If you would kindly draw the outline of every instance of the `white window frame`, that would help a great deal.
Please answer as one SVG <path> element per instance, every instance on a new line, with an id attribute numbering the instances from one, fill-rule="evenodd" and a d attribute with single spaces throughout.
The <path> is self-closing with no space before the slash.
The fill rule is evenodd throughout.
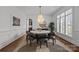
<path id="1" fill-rule="evenodd" d="M 58 14 L 57 17 L 57 32 L 64 34 L 68 36 L 72 37 L 72 16 L 71 17 L 70 24 L 71 28 L 71 32 L 67 31 L 68 29 L 67 18 L 66 20 L 67 16 L 72 15 L 72 8 L 70 9 L 69 9 L 64 12 L 63 12 L 59 15 Z M 61 15 L 64 13 L 64 16 Z M 59 19 L 58 16 L 59 16 L 60 16 Z M 64 19 L 61 18 L 65 17 L 64 18 Z M 63 24 L 62 22 L 63 20 Z"/>
<path id="2" fill-rule="evenodd" d="M 61 32 L 59 31 L 60 29 L 60 16 L 57 16 L 57 32 Z"/>
<path id="3" fill-rule="evenodd" d="M 67 35 L 72 37 L 72 9 L 70 9 L 65 12 L 71 11 L 70 13 L 66 14 L 66 18 L 71 15 L 71 19 L 67 19 L 69 20 L 66 19 L 66 36 Z M 69 27 L 71 27 L 71 30 L 68 30 Z M 71 24 L 68 24 L 68 20 L 69 22 Z"/>
<path id="4" fill-rule="evenodd" d="M 61 30 L 60 28 L 62 34 L 64 34 L 65 31 L 64 30 L 65 25 L 64 27 L 65 15 L 65 13 L 62 13 L 61 16 L 61 23 L 60 21 L 61 27 L 60 26 Z"/>

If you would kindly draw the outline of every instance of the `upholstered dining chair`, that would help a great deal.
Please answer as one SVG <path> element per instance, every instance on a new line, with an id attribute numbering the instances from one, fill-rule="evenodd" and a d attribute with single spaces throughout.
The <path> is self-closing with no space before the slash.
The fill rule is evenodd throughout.
<path id="1" fill-rule="evenodd" d="M 55 42 L 56 44 L 55 33 L 53 32 L 48 34 L 48 39 L 52 39 L 53 43 L 53 46 Z"/>
<path id="2" fill-rule="evenodd" d="M 40 49 L 41 47 L 41 46 L 44 42 L 46 45 L 47 48 L 48 46 L 48 35 L 46 34 L 40 34 L 38 37 L 38 41 L 40 45 Z"/>
<path id="3" fill-rule="evenodd" d="M 29 40 L 30 42 L 30 47 L 31 45 L 33 40 L 35 40 L 35 36 L 31 33 L 29 31 L 25 32 L 27 33 L 26 37 L 27 45 Z"/>

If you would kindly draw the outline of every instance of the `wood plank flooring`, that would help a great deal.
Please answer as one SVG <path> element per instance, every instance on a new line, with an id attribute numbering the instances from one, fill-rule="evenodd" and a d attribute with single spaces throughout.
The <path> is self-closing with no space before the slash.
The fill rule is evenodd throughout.
<path id="1" fill-rule="evenodd" d="M 56 35 L 56 39 L 59 40 L 63 45 L 64 43 L 64 47 L 65 45 L 67 49 L 68 48 L 75 52 L 79 52 L 79 47 L 75 45 L 70 42 L 69 42 L 62 38 Z"/>
<path id="2" fill-rule="evenodd" d="M 26 45 L 26 40 L 25 42 L 26 38 L 26 35 L 24 35 L 18 39 L 7 46 L 0 50 L 0 52 L 17 52 L 22 46 Z"/>
<path id="3" fill-rule="evenodd" d="M 16 52 L 22 47 L 25 45 L 26 45 L 26 35 L 23 36 L 12 43 L 0 50 L 0 52 Z M 56 35 L 56 39 L 62 43 L 61 46 L 63 44 L 65 48 L 69 48 L 71 50 L 75 52 L 79 52 L 79 47 L 74 45 L 74 44 L 71 43 L 57 36 Z"/>

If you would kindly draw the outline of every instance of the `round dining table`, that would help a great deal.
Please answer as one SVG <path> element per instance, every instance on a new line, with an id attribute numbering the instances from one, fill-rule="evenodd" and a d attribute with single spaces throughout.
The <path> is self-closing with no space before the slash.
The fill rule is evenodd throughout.
<path id="1" fill-rule="evenodd" d="M 33 31 L 30 31 L 30 32 L 34 37 L 35 35 L 35 39 L 37 39 L 37 44 L 38 43 L 38 39 L 39 40 L 43 38 L 48 38 L 48 34 L 51 33 L 49 30 L 37 30 Z"/>
<path id="2" fill-rule="evenodd" d="M 34 31 L 30 31 L 31 33 L 36 34 L 47 34 L 51 32 L 48 30 L 36 30 Z"/>

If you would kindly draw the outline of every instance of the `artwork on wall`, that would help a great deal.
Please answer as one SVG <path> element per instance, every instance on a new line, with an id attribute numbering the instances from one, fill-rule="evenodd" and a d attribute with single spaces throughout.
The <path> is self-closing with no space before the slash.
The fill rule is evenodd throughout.
<path id="1" fill-rule="evenodd" d="M 20 18 L 13 16 L 13 26 L 20 26 Z"/>
<path id="2" fill-rule="evenodd" d="M 32 19 L 29 19 L 29 31 L 32 30 Z"/>

